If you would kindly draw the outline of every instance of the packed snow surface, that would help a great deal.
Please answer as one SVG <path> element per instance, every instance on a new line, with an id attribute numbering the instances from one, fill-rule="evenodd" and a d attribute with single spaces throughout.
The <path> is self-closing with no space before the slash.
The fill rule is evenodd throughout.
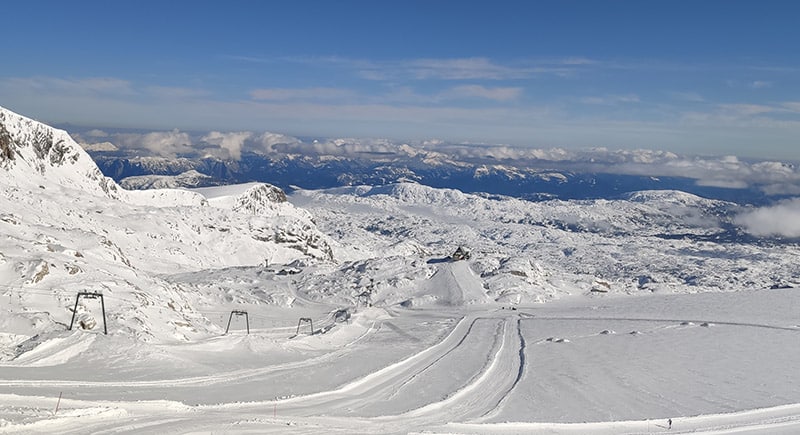
<path id="1" fill-rule="evenodd" d="M 86 154 L 63 133 L 0 108 L 0 433 L 527 433 L 602 434 L 639 433 L 787 434 L 800 432 L 800 339 L 798 246 L 789 242 L 744 237 L 734 224 L 738 206 L 674 191 L 635 192 L 620 200 L 530 202 L 430 188 L 411 183 L 295 192 L 287 197 L 281 190 L 261 183 L 205 189 L 126 191 L 101 175 Z M 455 261 L 450 255 L 461 245 L 470 251 L 470 259 Z"/>

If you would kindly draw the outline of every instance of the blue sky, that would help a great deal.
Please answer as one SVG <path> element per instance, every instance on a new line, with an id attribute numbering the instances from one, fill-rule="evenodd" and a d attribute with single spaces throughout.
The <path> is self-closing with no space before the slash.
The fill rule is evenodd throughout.
<path id="1" fill-rule="evenodd" d="M 591 147 L 664 149 L 680 153 L 717 154 L 800 160 L 800 25 L 800 3 L 789 1 L 534 1 L 505 2 L 435 1 L 232 1 L 228 2 L 174 1 L 168 2 L 32 1 L 4 3 L 0 76 L 0 105 L 47 122 L 102 127 L 234 131 L 270 131 L 299 136 L 384 137 L 397 140 L 434 139 L 542 147 L 586 148 Z"/>

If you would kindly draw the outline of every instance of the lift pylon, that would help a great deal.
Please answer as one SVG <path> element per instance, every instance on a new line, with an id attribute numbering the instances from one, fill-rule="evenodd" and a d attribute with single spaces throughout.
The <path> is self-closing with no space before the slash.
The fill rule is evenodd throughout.
<path id="1" fill-rule="evenodd" d="M 313 335 L 314 334 L 313 321 L 311 318 L 306 318 L 304 317 L 299 319 L 297 328 L 296 335 L 299 335 L 299 331 L 302 323 L 307 323 L 310 325 L 311 330 L 309 335 Z"/>
<path id="2" fill-rule="evenodd" d="M 233 310 L 230 314 L 225 333 L 226 335 L 229 331 L 231 321 L 234 315 L 238 316 L 237 317 L 241 316 L 245 316 L 247 331 L 248 336 L 250 331 L 249 326 L 249 316 L 247 312 L 248 311 L 238 310 Z"/>
<path id="3" fill-rule="evenodd" d="M 79 292 L 76 297 L 75 305 L 73 311 L 72 319 L 68 328 L 68 330 L 72 330 L 72 329 L 77 311 L 78 304 L 81 297 L 88 299 L 100 299 L 103 318 L 104 334 L 107 335 L 107 326 L 103 294 L 99 292 Z"/>

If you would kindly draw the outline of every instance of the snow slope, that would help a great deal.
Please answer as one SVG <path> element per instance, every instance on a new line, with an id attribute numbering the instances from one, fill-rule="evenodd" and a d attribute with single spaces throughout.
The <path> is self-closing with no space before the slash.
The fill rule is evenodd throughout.
<path id="1" fill-rule="evenodd" d="M 0 322 L 11 333 L 49 333 L 71 322 L 75 298 L 80 291 L 99 291 L 125 309 L 113 312 L 108 320 L 111 331 L 121 331 L 148 339 L 181 339 L 213 333 L 219 330 L 193 308 L 194 297 L 164 279 L 163 274 L 194 270 L 291 262 L 297 260 L 330 261 L 332 256 L 327 237 L 317 230 L 309 214 L 285 202 L 274 204 L 274 197 L 256 194 L 273 189 L 264 185 L 252 186 L 250 191 L 232 199 L 233 204 L 212 204 L 199 193 L 182 190 L 125 191 L 109 179 L 102 176 L 86 153 L 64 133 L 0 108 L 0 134 L 2 138 L 0 216 L 3 238 L 0 248 L 0 293 L 14 302 L 9 313 Z M 100 327 L 96 307 L 90 310 L 82 300 L 78 307 L 76 323 Z"/>
<path id="2" fill-rule="evenodd" d="M 409 183 L 296 192 L 287 197 L 281 190 L 259 183 L 192 190 L 126 191 L 98 175 L 85 155 L 63 134 L 0 108 L 0 178 L 0 433 L 605 433 L 798 433 L 800 429 L 800 378 L 794 373 L 800 350 L 798 246 L 788 241 L 741 238 L 733 222 L 739 206 L 673 191 L 636 192 L 621 200 L 527 202 L 499 196 L 473 195 Z M 79 299 L 73 329 L 69 330 L 78 291 L 101 291 L 106 315 L 99 299 Z M 457 245 L 471 249 L 469 261 L 449 260 Z"/>

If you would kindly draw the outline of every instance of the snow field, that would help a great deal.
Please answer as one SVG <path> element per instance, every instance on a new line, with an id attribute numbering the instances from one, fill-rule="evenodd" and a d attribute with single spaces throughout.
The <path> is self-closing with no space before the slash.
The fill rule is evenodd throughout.
<path id="1" fill-rule="evenodd" d="M 800 433 L 799 387 L 795 367 L 800 357 L 800 290 L 800 249 L 789 241 L 741 238 L 734 221 L 735 205 L 676 192 L 642 192 L 613 200 L 529 202 L 499 197 L 488 198 L 408 183 L 378 187 L 360 186 L 316 192 L 298 191 L 283 203 L 282 193 L 262 184 L 210 190 L 126 192 L 104 177 L 67 135 L 0 109 L 15 157 L 0 172 L 0 433 L 529 433 L 666 433 L 666 418 L 674 419 L 673 433 Z M 75 315 L 80 326 L 66 332 L 78 291 L 101 291 L 105 297 L 109 335 L 103 335 L 97 300 L 80 301 Z M 229 334 L 222 335 L 233 310 L 246 310 L 252 324 L 247 336 L 242 316 L 234 317 Z M 450 262 L 447 257 L 461 244 L 474 254 L 470 261 Z M 300 318 L 314 319 L 313 334 L 296 329 Z M 352 315 L 349 321 L 335 321 L 342 308 Z"/>
<path id="2" fill-rule="evenodd" d="M 225 431 L 277 431 L 281 428 L 300 433 L 318 433 L 327 430 L 362 433 L 404 433 L 420 430 L 450 433 L 509 433 L 541 430 L 554 433 L 638 433 L 655 430 L 668 418 L 702 433 L 732 433 L 739 430 L 767 433 L 798 428 L 797 408 L 780 406 L 800 402 L 793 362 L 797 360 L 800 330 L 783 325 L 792 318 L 779 315 L 760 325 L 715 320 L 715 316 L 686 322 L 678 316 L 629 319 L 602 316 L 591 298 L 512 310 L 496 309 L 491 311 L 457 308 L 362 310 L 347 324 L 338 325 L 321 335 L 290 337 L 231 334 L 196 344 L 162 347 L 175 361 L 197 359 L 214 374 L 181 378 L 179 368 L 156 358 L 136 361 L 153 371 L 142 380 L 95 382 L 77 367 L 87 363 L 76 357 L 58 366 L 4 368 L 0 388 L 0 397 L 38 397 L 53 401 L 59 391 L 68 390 L 66 403 L 89 411 L 101 403 L 109 409 L 89 419 L 85 413 L 65 414 L 59 419 L 91 420 L 94 429 L 127 427 L 129 431 L 187 433 L 212 427 Z M 626 298 L 627 310 L 647 310 L 654 304 L 697 309 L 698 300 L 725 308 L 727 294 Z M 9 417 L 0 428 L 4 432 L 26 432 L 54 418 L 43 409 L 20 411 L 1 406 Z M 134 404 L 166 399 L 173 403 L 200 404 L 168 412 L 151 409 L 144 411 Z M 738 296 L 756 306 L 772 300 L 770 292 Z M 54 340 L 40 354 L 64 352 L 65 340 Z M 96 337 L 92 347 L 109 338 L 76 331 L 72 337 Z M 244 355 L 253 354 L 230 368 L 228 356 Z M 774 410 L 780 417 L 763 418 L 755 409 Z M 298 359 L 280 362 L 282 352 L 296 352 Z M 112 338 L 102 353 L 116 355 Z M 153 379 L 171 366 L 171 377 Z M 84 379 L 59 380 L 69 373 Z M 101 372 L 105 370 L 93 358 L 92 363 Z M 269 417 L 270 410 L 281 418 Z"/>

